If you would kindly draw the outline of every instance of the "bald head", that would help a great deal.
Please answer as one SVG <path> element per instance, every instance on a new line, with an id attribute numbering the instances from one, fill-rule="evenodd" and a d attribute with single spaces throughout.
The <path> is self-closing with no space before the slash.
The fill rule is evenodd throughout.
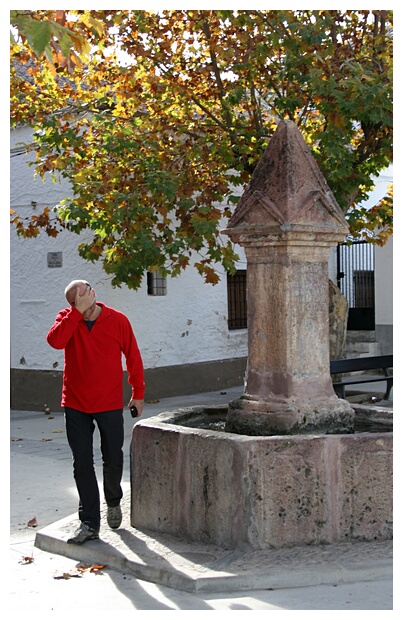
<path id="1" fill-rule="evenodd" d="M 75 298 L 77 288 L 80 289 L 80 293 L 88 286 L 91 288 L 89 283 L 85 280 L 73 280 L 65 289 L 64 293 L 67 300 L 70 304 L 71 299 Z"/>
<path id="2" fill-rule="evenodd" d="M 83 316 L 83 320 L 95 320 L 99 315 L 102 309 L 99 305 L 96 304 L 96 294 L 89 283 L 85 280 L 74 280 L 65 288 L 65 297 L 70 306 L 75 307 Z"/>

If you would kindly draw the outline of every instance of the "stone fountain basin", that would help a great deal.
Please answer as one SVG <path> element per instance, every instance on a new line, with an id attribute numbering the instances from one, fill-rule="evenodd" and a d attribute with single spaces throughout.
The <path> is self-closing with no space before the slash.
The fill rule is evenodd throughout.
<path id="1" fill-rule="evenodd" d="M 356 431 L 352 434 L 327 435 L 247 436 L 222 431 L 228 407 L 190 407 L 164 413 L 134 425 L 131 446 L 131 525 L 137 528 L 172 534 L 192 540 L 213 543 L 228 548 L 259 549 L 349 541 L 383 540 L 392 538 L 393 500 L 392 485 L 392 412 L 386 409 L 353 405 L 356 415 Z"/>

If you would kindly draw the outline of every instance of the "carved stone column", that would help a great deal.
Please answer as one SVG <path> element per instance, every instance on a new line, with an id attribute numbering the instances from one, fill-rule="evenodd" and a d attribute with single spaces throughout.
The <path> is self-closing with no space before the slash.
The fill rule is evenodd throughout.
<path id="1" fill-rule="evenodd" d="M 348 228 L 345 218 L 296 125 L 290 121 L 281 121 L 238 204 L 225 232 L 232 240 L 245 248 L 247 263 L 248 345 L 248 365 L 245 392 L 241 398 L 230 403 L 226 430 L 251 435 L 352 432 L 354 411 L 346 401 L 338 399 L 333 390 L 329 369 L 329 314 L 328 263 L 330 248 L 345 238 Z"/>

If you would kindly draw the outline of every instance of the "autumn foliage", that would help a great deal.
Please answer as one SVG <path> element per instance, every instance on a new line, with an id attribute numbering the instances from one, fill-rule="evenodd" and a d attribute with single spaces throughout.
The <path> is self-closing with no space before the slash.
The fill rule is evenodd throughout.
<path id="1" fill-rule="evenodd" d="M 33 142 L 26 148 L 36 154 L 35 173 L 69 179 L 72 193 L 57 205 L 50 205 L 43 213 L 27 219 L 15 213 L 11 217 L 20 235 L 35 236 L 41 229 L 54 236 L 64 227 L 73 232 L 92 230 L 92 239 L 80 245 L 80 255 L 91 261 L 101 260 L 114 285 L 124 284 L 137 289 L 146 270 L 158 270 L 164 274 L 178 275 L 192 259 L 207 282 L 217 283 L 216 264 L 232 271 L 237 257 L 231 243 L 219 234 L 281 119 L 293 119 L 301 129 L 342 209 L 347 213 L 353 235 L 365 230 L 371 239 L 383 243 L 392 230 L 391 193 L 369 213 L 358 207 L 373 187 L 374 177 L 392 161 L 392 11 L 295 10 L 291 11 L 166 10 L 158 12 L 119 10 L 15 11 L 11 21 L 21 36 L 11 46 L 11 125 L 27 124 L 33 127 Z"/>

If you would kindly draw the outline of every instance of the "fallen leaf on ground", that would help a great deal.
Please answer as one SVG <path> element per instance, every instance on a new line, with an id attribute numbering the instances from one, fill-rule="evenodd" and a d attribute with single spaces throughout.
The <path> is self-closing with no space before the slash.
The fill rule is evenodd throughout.
<path id="1" fill-rule="evenodd" d="M 106 568 L 107 565 L 102 565 L 102 564 L 100 565 L 94 565 L 90 568 L 90 572 L 93 573 L 98 574 L 102 574 L 102 569 Z"/>
<path id="2" fill-rule="evenodd" d="M 77 570 L 83 572 L 85 572 L 89 569 L 91 565 L 87 564 L 81 564 L 77 566 Z"/>
<path id="3" fill-rule="evenodd" d="M 63 431 L 63 429 L 58 429 L 51 432 L 55 433 L 62 433 Z"/>
<path id="4" fill-rule="evenodd" d="M 22 556 L 21 560 L 18 562 L 21 564 L 29 564 L 34 562 L 34 560 L 33 556 Z"/>
<path id="5" fill-rule="evenodd" d="M 98 564 L 90 565 L 84 564 L 80 564 L 82 565 L 77 566 L 77 570 L 83 573 L 88 571 L 95 574 L 102 574 L 102 569 L 106 568 L 107 566 L 108 565 Z"/>
<path id="6" fill-rule="evenodd" d="M 60 575 L 56 575 L 55 574 L 54 579 L 62 579 L 66 580 L 72 578 L 81 578 L 82 576 L 82 574 L 71 571 L 67 572 L 65 572 Z"/>
<path id="7" fill-rule="evenodd" d="M 44 442 L 48 442 L 53 440 L 50 438 L 42 438 L 41 441 Z"/>
<path id="8" fill-rule="evenodd" d="M 23 438 L 11 438 L 11 441 L 14 442 L 18 442 L 23 441 Z"/>
<path id="9" fill-rule="evenodd" d="M 28 520 L 28 527 L 37 527 L 38 524 L 37 521 L 36 517 L 32 518 L 29 522 Z"/>

